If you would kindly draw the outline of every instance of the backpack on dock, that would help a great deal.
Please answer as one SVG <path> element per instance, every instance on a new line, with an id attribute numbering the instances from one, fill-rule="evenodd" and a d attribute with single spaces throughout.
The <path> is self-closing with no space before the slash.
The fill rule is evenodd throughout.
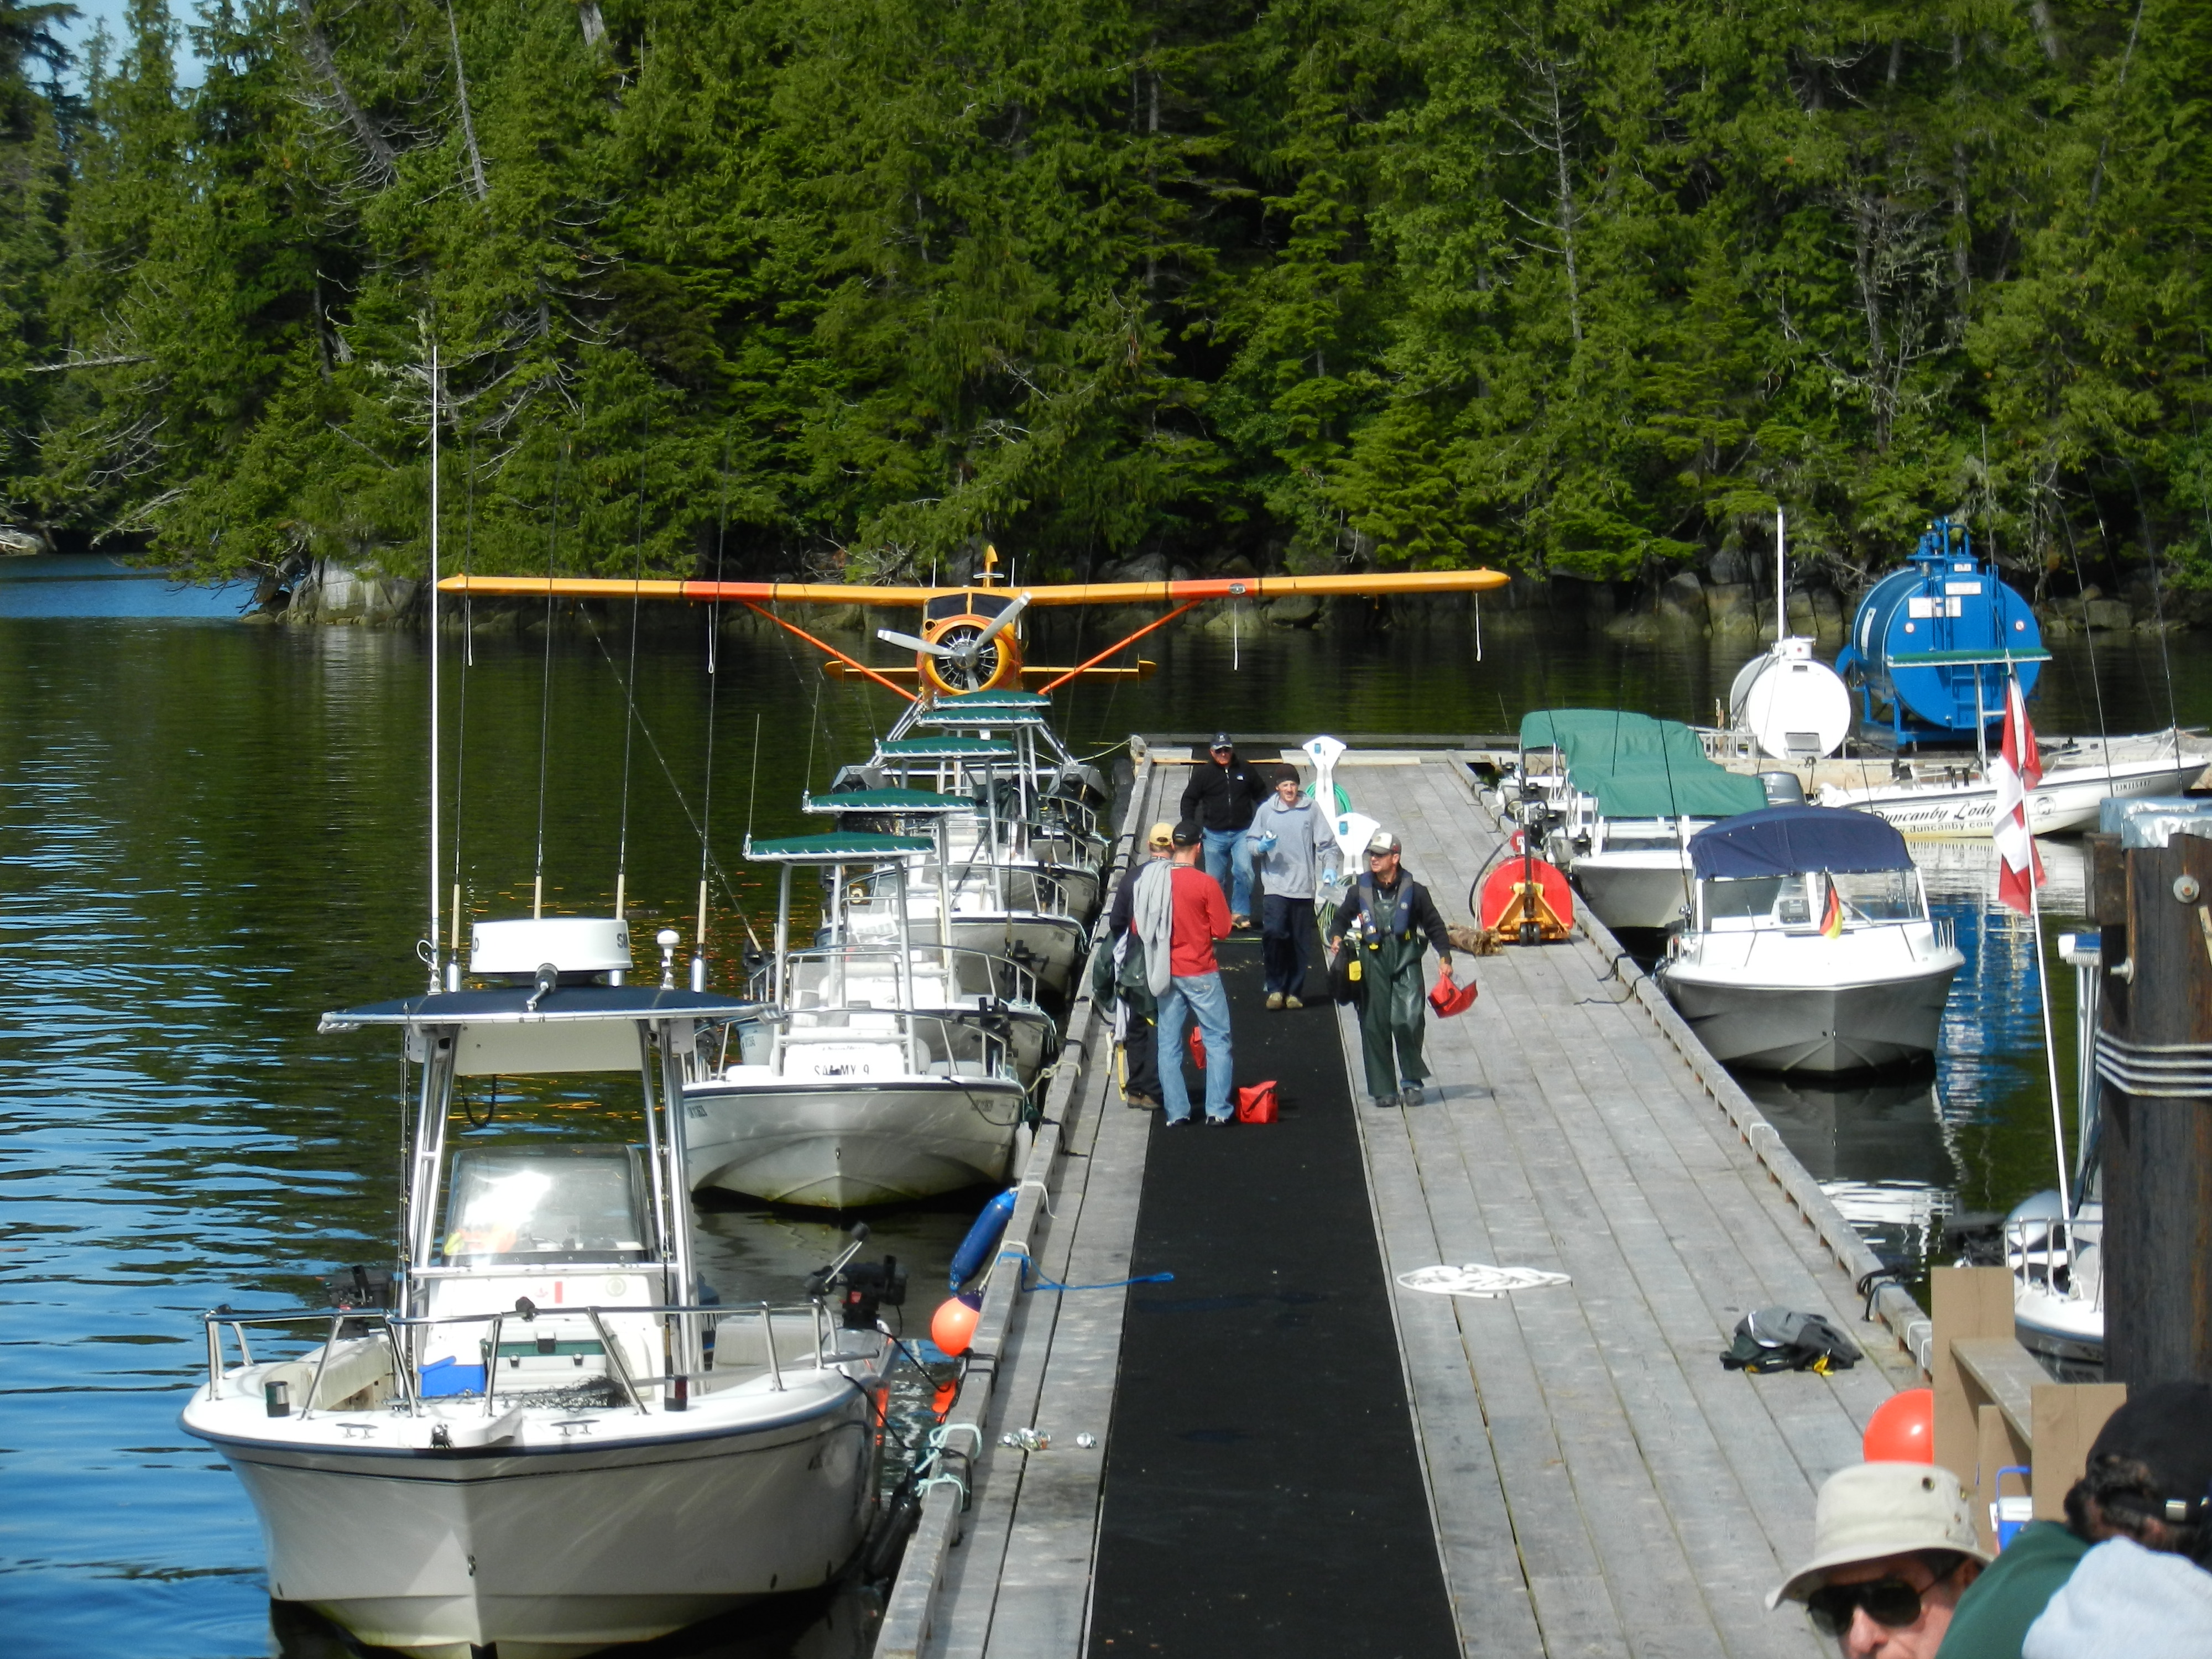
<path id="1" fill-rule="evenodd" d="M 1809 1370 L 1822 1374 L 1854 1366 L 1862 1355 L 1846 1334 L 1823 1316 L 1778 1307 L 1759 1309 L 1743 1316 L 1735 1327 L 1731 1346 L 1719 1356 L 1724 1370 L 1743 1370 L 1757 1375 L 1782 1370 Z"/>

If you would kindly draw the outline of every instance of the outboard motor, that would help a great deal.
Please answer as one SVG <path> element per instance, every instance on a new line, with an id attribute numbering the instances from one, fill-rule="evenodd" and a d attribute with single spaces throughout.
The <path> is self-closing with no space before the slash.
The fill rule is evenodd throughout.
<path id="1" fill-rule="evenodd" d="M 1757 777 L 1765 792 L 1768 806 L 1806 805 L 1806 796 L 1801 781 L 1796 774 L 1784 770 L 1771 770 L 1759 773 Z"/>
<path id="2" fill-rule="evenodd" d="M 1939 517 L 1921 538 L 1907 568 L 1890 574 L 1867 593 L 1855 613 L 1851 640 L 1838 658 L 1837 670 L 1861 692 L 1863 718 L 1870 726 L 1887 725 L 1899 746 L 1928 738 L 1971 738 L 2003 719 L 2008 676 L 2017 675 L 2023 696 L 2033 693 L 2042 662 L 2048 659 L 2033 611 L 2023 598 L 1976 560 L 1966 526 Z"/>

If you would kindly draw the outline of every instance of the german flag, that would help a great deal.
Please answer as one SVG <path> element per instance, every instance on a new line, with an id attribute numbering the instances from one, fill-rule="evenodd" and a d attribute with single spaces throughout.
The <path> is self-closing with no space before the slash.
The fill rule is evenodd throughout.
<path id="1" fill-rule="evenodd" d="M 1839 938 L 1844 931 L 1843 910 L 1838 888 L 1831 878 L 1826 883 L 1826 896 L 1820 930 L 1823 936 L 1831 939 Z"/>

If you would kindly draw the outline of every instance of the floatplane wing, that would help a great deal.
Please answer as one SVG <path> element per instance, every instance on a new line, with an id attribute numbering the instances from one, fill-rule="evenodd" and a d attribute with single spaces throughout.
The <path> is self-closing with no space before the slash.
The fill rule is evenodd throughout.
<path id="1" fill-rule="evenodd" d="M 973 584 L 955 587 L 787 582 L 465 575 L 448 578 L 438 585 L 445 592 L 508 597 L 662 599 L 744 605 L 823 652 L 826 672 L 839 678 L 866 678 L 912 699 L 902 680 L 935 693 L 959 694 L 1030 685 L 1048 693 L 1079 676 L 1145 678 L 1156 664 L 1106 667 L 1107 659 L 1200 604 L 1223 599 L 1264 600 L 1295 595 L 1376 597 L 1486 591 L 1506 585 L 1505 574 L 1486 568 L 1306 576 L 1287 575 L 1032 586 L 1012 591 L 1000 586 L 995 550 L 986 549 L 983 570 Z M 1016 622 L 1029 606 L 1139 605 L 1170 605 L 1169 611 L 1082 664 L 1068 668 L 1024 664 Z M 878 638 L 915 653 L 912 665 L 865 665 L 788 621 L 770 607 L 812 605 L 920 610 L 922 623 L 919 636 L 882 628 Z"/>

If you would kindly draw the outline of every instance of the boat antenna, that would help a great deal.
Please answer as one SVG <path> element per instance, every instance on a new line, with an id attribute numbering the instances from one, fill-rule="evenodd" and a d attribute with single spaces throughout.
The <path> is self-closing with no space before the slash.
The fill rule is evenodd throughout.
<path id="1" fill-rule="evenodd" d="M 705 991 L 708 963 L 705 951 L 708 926 L 712 788 L 719 695 L 718 659 L 719 599 L 709 603 L 707 667 L 709 683 L 700 830 L 700 851 L 695 952 L 691 966 L 691 988 L 696 992 Z M 715 571 L 717 591 L 723 578 L 726 527 L 726 501 L 728 477 L 728 441 L 726 435 L 726 449 L 718 512 Z"/>
<path id="2" fill-rule="evenodd" d="M 1786 556 L 1785 520 L 1784 508 L 1778 503 L 1776 516 L 1777 599 L 1777 643 L 1787 638 L 1786 589 Z"/>
<path id="3" fill-rule="evenodd" d="M 429 521 L 428 525 L 428 637 L 429 674 L 428 739 L 428 927 L 423 955 L 428 969 L 430 992 L 440 990 L 443 977 L 439 949 L 441 934 L 441 877 L 440 631 L 439 627 L 440 418 L 440 368 L 435 333 L 425 319 L 421 325 L 427 338 L 428 362 L 429 420 Z"/>
<path id="4" fill-rule="evenodd" d="M 472 594 L 465 586 L 462 599 L 464 649 L 458 696 L 453 842 L 452 924 L 451 951 L 447 967 L 447 989 L 459 989 L 463 921 L 462 837 L 467 694 L 473 662 L 472 635 Z M 473 434 L 465 448 L 465 507 L 463 572 L 465 580 L 472 572 L 474 508 Z"/>
<path id="5" fill-rule="evenodd" d="M 550 748 L 550 702 L 552 659 L 553 584 L 549 579 L 546 602 L 544 647 L 541 676 L 541 720 L 533 884 L 532 920 L 542 919 L 545 835 L 544 829 Z M 567 457 L 568 441 L 563 438 L 555 459 L 550 514 L 549 522 L 548 577 L 554 576 L 557 557 L 557 536 L 562 465 Z"/>
<path id="6" fill-rule="evenodd" d="M 760 748 L 761 712 L 757 708 L 751 766 L 749 781 L 748 811 L 746 824 L 746 836 L 750 840 L 754 824 L 754 810 L 757 799 L 757 771 Z"/>
<path id="7" fill-rule="evenodd" d="M 617 883 L 613 915 L 619 921 L 625 917 L 627 848 L 629 808 L 629 787 L 633 746 L 635 726 L 635 686 L 644 557 L 645 511 L 650 427 L 648 416 L 641 430 L 636 513 L 635 556 L 627 673 L 624 677 L 625 727 L 621 781 Z"/>

